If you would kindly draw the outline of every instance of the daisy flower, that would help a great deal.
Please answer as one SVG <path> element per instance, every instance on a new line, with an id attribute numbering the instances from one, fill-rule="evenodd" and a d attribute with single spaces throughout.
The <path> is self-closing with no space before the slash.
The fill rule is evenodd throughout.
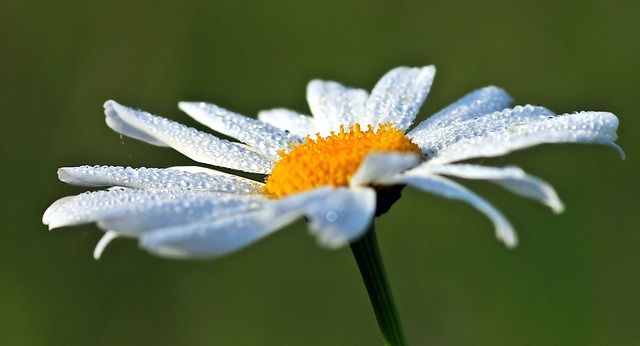
<path id="1" fill-rule="evenodd" d="M 529 105 L 508 108 L 513 99 L 503 90 L 490 86 L 472 92 L 412 128 L 412 124 L 431 87 L 436 68 L 429 66 L 420 68 L 397 67 L 385 74 L 370 93 L 333 82 L 315 80 L 308 83 L 307 98 L 312 116 L 285 109 L 274 109 L 260 112 L 256 120 L 207 103 L 180 102 L 179 107 L 199 122 L 217 132 L 239 140 L 233 142 L 109 100 L 104 105 L 107 125 L 119 133 L 154 145 L 171 147 L 199 163 L 245 172 L 267 175 L 264 181 L 256 181 L 203 167 L 139 168 L 104 166 L 65 167 L 58 170 L 60 180 L 73 185 L 109 188 L 60 199 L 46 210 L 42 221 L 51 229 L 94 222 L 106 233 L 95 249 L 94 256 L 99 257 L 107 244 L 116 237 L 138 237 L 140 247 L 158 255 L 172 257 L 217 257 L 240 249 L 303 217 L 308 221 L 310 231 L 323 247 L 336 248 L 356 241 L 369 229 L 375 216 L 382 214 L 397 200 L 403 187 L 408 186 L 441 196 L 467 202 L 488 217 L 493 224 L 497 238 L 511 248 L 517 244 L 516 234 L 507 219 L 489 202 L 449 178 L 478 179 L 493 182 L 519 195 L 537 200 L 557 212 L 563 211 L 563 205 L 550 185 L 516 167 L 490 167 L 461 162 L 471 159 L 497 156 L 539 144 L 567 142 L 606 144 L 622 151 L 615 143 L 618 120 L 612 113 L 594 111 L 557 115 L 543 107 Z"/>

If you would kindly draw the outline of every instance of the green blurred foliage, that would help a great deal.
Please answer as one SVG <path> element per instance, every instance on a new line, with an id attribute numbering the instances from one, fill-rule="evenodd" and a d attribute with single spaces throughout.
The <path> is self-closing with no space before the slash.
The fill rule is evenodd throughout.
<path id="1" fill-rule="evenodd" d="M 390 67 L 435 64 L 439 70 L 432 92 L 420 115 L 421 120 L 474 88 L 494 84 L 506 88 L 519 103 L 542 104 L 556 111 L 609 110 L 621 117 L 620 142 L 628 157 L 623 162 L 611 148 L 580 145 L 548 145 L 485 162 L 496 165 L 516 164 L 554 184 L 568 209 L 558 217 L 545 208 L 485 183 L 464 182 L 504 211 L 519 232 L 522 245 L 510 252 L 494 239 L 489 221 L 468 205 L 405 189 L 404 196 L 377 224 L 381 246 L 409 341 L 414 345 L 633 345 L 640 343 L 640 261 L 637 225 L 640 139 L 632 133 L 640 127 L 637 104 L 640 75 L 640 4 L 622 0 L 449 2 L 389 1 L 262 2 L 170 1 L 0 1 L 0 76 L 2 177 L 4 182 L 0 236 L 0 345 L 376 345 L 382 340 L 349 249 L 330 251 L 318 248 L 301 221 L 240 252 L 217 261 L 173 261 L 155 258 L 138 249 L 134 240 L 116 240 L 98 262 L 90 254 L 102 233 L 93 225 L 48 232 L 39 220 L 45 208 L 57 198 L 84 191 L 58 182 L 54 171 L 62 165 L 103 164 L 162 167 L 193 164 L 178 153 L 120 137 L 103 124 L 102 103 L 109 98 L 196 126 L 175 107 L 179 100 L 204 100 L 251 116 L 265 108 L 286 107 L 307 112 L 303 90 L 310 79 L 321 78 L 369 89 Z"/>

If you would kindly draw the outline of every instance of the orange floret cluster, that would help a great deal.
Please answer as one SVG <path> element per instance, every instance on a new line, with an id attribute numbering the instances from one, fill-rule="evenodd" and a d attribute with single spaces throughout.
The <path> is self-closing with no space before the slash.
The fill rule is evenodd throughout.
<path id="1" fill-rule="evenodd" d="M 359 124 L 348 126 L 348 132 L 342 124 L 338 133 L 331 132 L 331 135 L 324 138 L 317 134 L 315 139 L 307 136 L 304 143 L 296 145 L 289 153 L 280 152 L 281 159 L 276 163 L 272 172 L 267 178 L 263 191 L 276 198 L 326 185 L 335 187 L 342 186 L 348 186 L 351 178 L 355 173 L 366 156 L 372 152 L 411 152 L 420 154 L 420 149 L 391 124 L 379 125 L 375 132 L 370 124 L 367 131 L 362 131 Z"/>

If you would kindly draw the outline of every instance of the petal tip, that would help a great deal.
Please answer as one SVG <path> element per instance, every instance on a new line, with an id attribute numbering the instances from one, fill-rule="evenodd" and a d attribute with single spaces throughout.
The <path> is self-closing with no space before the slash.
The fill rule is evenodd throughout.
<path id="1" fill-rule="evenodd" d="M 435 75 L 436 69 L 435 65 L 431 64 L 433 65 L 429 65 L 422 67 L 422 69 L 423 71 L 428 72 Z"/>
<path id="2" fill-rule="evenodd" d="M 49 230 L 52 230 L 67 225 L 63 221 L 59 214 L 60 213 L 56 214 L 56 210 L 58 205 L 62 204 L 66 200 L 73 197 L 63 197 L 58 200 L 48 207 L 43 214 L 42 219 L 42 223 L 47 226 Z"/>
<path id="3" fill-rule="evenodd" d="M 104 235 L 99 241 L 94 250 L 93 255 L 93 256 L 95 260 L 99 260 L 107 245 L 113 240 L 118 237 L 118 234 L 114 231 L 107 231 Z"/>
<path id="4" fill-rule="evenodd" d="M 57 176 L 60 181 L 70 184 L 74 185 L 74 182 L 78 180 L 76 179 L 75 179 L 71 173 L 72 169 L 71 167 L 62 167 L 57 170 Z"/>
<path id="5" fill-rule="evenodd" d="M 506 245 L 508 249 L 515 249 L 518 245 L 518 241 L 516 240 L 518 239 L 514 240 L 510 242 L 505 242 Z"/>
<path id="6" fill-rule="evenodd" d="M 188 113 L 192 111 L 196 108 L 202 103 L 198 102 L 194 102 L 182 101 L 178 103 L 178 108 L 183 111 L 183 112 Z"/>
<path id="7" fill-rule="evenodd" d="M 117 115 L 113 113 L 117 113 L 117 109 L 115 109 L 122 106 L 114 100 L 107 100 L 103 105 L 105 112 L 105 113 L 108 117 L 109 116 Z"/>
<path id="8" fill-rule="evenodd" d="M 117 104 L 117 102 L 113 100 L 108 100 L 103 104 L 104 108 L 110 107 L 114 104 Z"/>
<path id="9" fill-rule="evenodd" d="M 498 239 L 502 241 L 506 246 L 506 247 L 510 249 L 514 249 L 518 244 L 518 239 L 516 234 L 514 230 L 510 227 L 507 227 L 509 228 L 496 229 Z"/>
<path id="10" fill-rule="evenodd" d="M 623 161 L 624 160 L 626 159 L 626 155 L 622 148 L 615 143 L 613 142 L 611 142 L 607 144 L 612 147 L 617 151 Z"/>
<path id="11" fill-rule="evenodd" d="M 66 226 L 61 222 L 60 222 L 57 220 L 53 220 L 47 219 L 46 221 L 43 217 L 43 224 L 47 226 L 49 231 L 51 231 L 61 227 Z"/>
<path id="12" fill-rule="evenodd" d="M 564 212 L 565 208 L 564 204 L 559 200 L 557 200 L 549 204 L 549 206 L 555 214 L 560 214 Z"/>

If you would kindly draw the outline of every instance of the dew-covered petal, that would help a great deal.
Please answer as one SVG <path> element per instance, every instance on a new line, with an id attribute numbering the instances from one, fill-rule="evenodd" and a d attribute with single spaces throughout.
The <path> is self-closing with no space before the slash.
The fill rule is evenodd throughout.
<path id="1" fill-rule="evenodd" d="M 108 186 L 116 186 L 143 189 L 187 190 L 217 192 L 244 194 L 258 194 L 263 184 L 248 179 L 210 170 L 208 170 L 219 174 L 187 172 L 179 169 L 137 168 L 114 166 L 80 166 L 78 167 L 64 167 L 57 170 L 60 180 L 73 185 L 97 187 Z"/>
<path id="2" fill-rule="evenodd" d="M 104 230 L 112 230 L 122 235 L 133 236 L 152 229 L 193 222 L 204 219 L 242 212 L 260 207 L 267 200 L 260 196 L 194 192 L 190 191 L 144 190 L 124 188 L 114 188 L 103 191 L 87 192 L 76 196 L 66 197 L 54 202 L 45 212 L 43 216 L 43 223 L 49 225 L 49 229 L 95 222 Z"/>
<path id="3" fill-rule="evenodd" d="M 530 123 L 539 122 L 554 117 L 554 113 L 546 108 L 535 106 L 528 105 L 524 106 L 519 106 L 479 117 L 471 118 L 461 122 L 453 122 L 448 126 L 441 128 L 433 128 L 429 131 L 416 131 L 406 136 L 409 138 L 422 149 L 424 153 L 431 157 L 448 146 L 458 142 L 471 138 L 485 135 L 488 133 L 502 131 L 511 126 L 518 126 Z"/>
<path id="4" fill-rule="evenodd" d="M 451 164 L 447 165 L 433 164 L 428 162 L 410 171 L 413 173 L 429 175 L 437 174 L 440 175 L 447 175 L 467 179 L 487 180 L 500 185 L 516 194 L 534 199 L 550 207 L 554 212 L 559 213 L 564 210 L 564 205 L 560 200 L 552 186 L 538 178 L 527 174 L 521 169 L 513 166 L 500 168 L 483 166 L 468 164 Z"/>
<path id="5" fill-rule="evenodd" d="M 289 132 L 295 136 L 302 138 L 317 133 L 316 127 L 314 122 L 314 118 L 306 115 L 301 114 L 292 110 L 281 108 L 274 109 L 259 111 L 258 116 L 259 120 L 276 127 Z"/>
<path id="6" fill-rule="evenodd" d="M 123 120 L 113 109 L 114 108 L 106 109 L 107 103 L 115 101 L 108 101 L 105 104 L 106 124 L 113 130 L 122 135 L 129 137 L 157 146 L 165 147 L 169 147 L 171 146 L 154 135 L 147 132 L 143 129 L 135 126 Z"/>
<path id="7" fill-rule="evenodd" d="M 374 153 L 370 154 L 365 158 L 356 172 L 352 177 L 350 181 L 350 186 L 364 186 L 370 184 L 374 184 L 379 181 L 383 181 L 399 173 L 416 166 L 420 163 L 421 159 L 420 155 L 415 154 L 397 153 Z"/>
<path id="8" fill-rule="evenodd" d="M 273 160 L 257 152 L 197 130 L 167 119 L 152 115 L 148 113 L 123 106 L 113 101 L 108 101 L 104 104 L 107 123 L 111 128 L 125 135 L 156 145 L 170 146 L 190 158 L 198 162 L 254 173 L 268 174 L 272 169 L 274 164 Z"/>
<path id="9" fill-rule="evenodd" d="M 264 153 L 275 157 L 280 150 L 289 150 L 292 143 L 301 141 L 301 138 L 264 122 L 241 115 L 212 104 L 201 102 L 179 102 L 179 108 L 199 122 L 218 132 L 237 139 Z"/>
<path id="10" fill-rule="evenodd" d="M 398 130 L 406 130 L 412 123 L 416 116 L 430 89 L 435 73 L 435 66 L 427 66 L 422 68 L 418 68 L 400 67 L 393 69 L 383 76 L 374 88 L 366 104 L 367 113 L 371 118 L 370 123 L 375 124 L 379 124 L 392 123 Z"/>
<path id="11" fill-rule="evenodd" d="M 508 107 L 513 100 L 503 89 L 493 86 L 489 86 L 474 91 L 466 95 L 452 104 L 446 107 L 422 122 L 406 134 L 410 137 L 421 137 L 424 133 L 470 119 L 487 115 L 503 110 Z"/>
<path id="12" fill-rule="evenodd" d="M 502 155 L 517 150 L 544 143 L 595 143 L 608 145 L 617 149 L 624 159 L 624 152 L 613 142 L 617 137 L 616 132 L 619 122 L 615 115 L 607 112 L 582 112 L 554 117 L 549 117 L 540 121 L 511 124 L 502 129 L 497 129 L 493 132 L 484 132 L 475 136 L 469 136 L 464 139 L 450 144 L 437 151 L 432 159 L 434 163 L 447 163 L 479 157 L 490 157 Z"/>
<path id="13" fill-rule="evenodd" d="M 447 198 L 465 201 L 483 213 L 493 222 L 497 238 L 503 242 L 509 247 L 515 247 L 517 244 L 517 237 L 509 221 L 494 207 L 490 203 L 464 187 L 450 180 L 440 176 L 423 174 L 419 172 L 408 171 L 393 178 L 388 181 L 389 183 L 404 184 L 412 186 L 431 193 L 443 196 Z"/>
<path id="14" fill-rule="evenodd" d="M 314 80 L 308 84 L 307 91 L 307 99 L 311 112 L 322 135 L 327 135 L 331 131 L 340 131 L 340 125 L 347 127 L 356 123 L 363 125 L 368 125 L 370 120 L 365 117 L 365 103 L 368 98 L 368 94 L 365 90 L 349 88 L 335 82 Z"/>
<path id="15" fill-rule="evenodd" d="M 357 239 L 366 231 L 373 219 L 376 207 L 375 190 L 366 187 L 336 188 L 324 187 L 283 198 L 275 202 L 277 214 L 285 214 L 296 213 L 300 216 L 304 215 L 309 221 L 309 229 L 317 238 L 320 245 L 330 248 L 337 248 Z"/>
<path id="16" fill-rule="evenodd" d="M 294 221 L 299 216 L 293 213 L 285 214 L 275 214 L 272 208 L 267 207 L 261 209 L 233 215 L 223 218 L 161 229 L 143 234 L 140 239 L 139 246 L 156 255 L 175 258 L 207 258 L 223 256 L 240 249 L 251 244 Z"/>
<path id="17" fill-rule="evenodd" d="M 318 238 L 320 244 L 332 248 L 344 245 L 362 235 L 372 220 L 375 209 L 375 192 L 368 188 L 333 188 L 325 187 L 268 202 L 259 209 L 206 222 L 193 223 L 188 225 L 166 228 L 142 234 L 139 246 L 159 255 L 171 257 L 215 257 L 224 255 L 237 250 L 254 242 L 301 217 L 305 216 L 310 221 L 310 229 Z"/>
<path id="18" fill-rule="evenodd" d="M 167 201 L 153 205 L 137 206 L 135 212 L 129 211 L 108 217 L 104 217 L 96 222 L 101 229 L 117 231 L 122 234 L 140 235 L 150 231 L 200 222 L 212 222 L 218 219 L 230 217 L 234 215 L 246 213 L 260 209 L 265 205 L 266 200 L 259 198 L 238 198 L 238 196 L 223 195 L 216 198 L 206 198 L 180 197 L 175 200 Z"/>
<path id="19" fill-rule="evenodd" d="M 173 166 L 165 168 L 167 169 L 171 169 L 185 172 L 196 173 L 204 173 L 212 175 L 219 175 L 233 177 L 239 177 L 239 176 L 232 174 L 213 169 L 207 167 L 199 166 Z"/>

